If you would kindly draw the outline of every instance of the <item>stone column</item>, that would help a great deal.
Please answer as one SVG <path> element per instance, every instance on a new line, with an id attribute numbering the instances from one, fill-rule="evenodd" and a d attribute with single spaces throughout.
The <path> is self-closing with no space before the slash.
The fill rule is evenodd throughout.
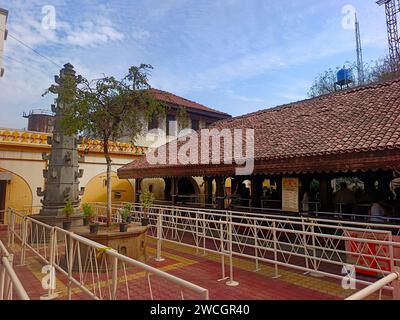
<path id="1" fill-rule="evenodd" d="M 327 176 L 323 176 L 319 179 L 320 185 L 320 193 L 321 211 L 328 211 L 326 212 L 332 211 L 332 190 L 330 182 L 331 181 L 329 177 Z"/>
<path id="2" fill-rule="evenodd" d="M 169 178 L 164 178 L 165 183 L 164 196 L 164 200 L 167 201 L 171 201 L 171 179 Z"/>
<path id="3" fill-rule="evenodd" d="M 213 178 L 211 177 L 203 177 L 203 178 L 205 185 L 205 189 L 204 187 L 205 193 L 205 204 L 207 205 L 211 205 L 212 203 L 212 184 Z"/>
<path id="4" fill-rule="evenodd" d="M 261 208 L 262 187 L 262 182 L 263 184 L 264 179 L 263 177 L 259 175 L 256 175 L 251 177 L 251 187 L 252 207 L 257 208 Z"/>
<path id="5" fill-rule="evenodd" d="M 224 177 L 220 176 L 216 178 L 216 189 L 217 205 L 217 209 L 222 210 L 223 210 L 225 206 L 224 204 L 225 198 L 224 200 L 225 194 L 224 190 L 225 188 L 225 181 Z"/>
<path id="6" fill-rule="evenodd" d="M 137 178 L 135 180 L 135 202 L 138 203 L 140 202 L 140 195 L 142 191 L 141 188 L 141 183 L 143 179 Z"/>
<path id="7" fill-rule="evenodd" d="M 80 201 L 79 196 L 83 194 L 84 188 L 79 189 L 79 180 L 83 174 L 83 170 L 79 168 L 78 161 L 84 160 L 78 156 L 77 146 L 81 143 L 75 135 L 64 135 L 61 125 L 65 112 L 70 106 L 57 99 L 57 105 L 52 105 L 52 110 L 55 114 L 55 121 L 54 125 L 53 136 L 48 138 L 48 142 L 51 146 L 51 155 L 43 154 L 43 159 L 48 161 L 48 168 L 43 171 L 43 176 L 46 182 L 44 192 L 38 187 L 37 192 L 38 196 L 43 196 L 43 207 L 40 212 L 40 216 L 49 217 L 64 217 L 63 211 L 66 201 L 71 201 L 77 213 Z M 60 72 L 60 75 L 55 77 L 55 81 L 58 85 L 56 90 L 63 86 L 67 77 L 76 79 L 75 72 L 71 64 L 66 64 Z"/>

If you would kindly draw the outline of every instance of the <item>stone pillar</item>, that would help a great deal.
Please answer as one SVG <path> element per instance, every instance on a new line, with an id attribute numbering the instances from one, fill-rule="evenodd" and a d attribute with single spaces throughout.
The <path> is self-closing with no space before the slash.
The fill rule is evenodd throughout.
<path id="1" fill-rule="evenodd" d="M 256 175 L 251 177 L 251 194 L 252 202 L 251 206 L 255 208 L 261 208 L 261 200 L 263 188 L 262 189 L 262 184 L 264 180 L 264 178 L 263 177 L 259 175 Z"/>
<path id="2" fill-rule="evenodd" d="M 140 202 L 140 195 L 142 191 L 141 188 L 141 183 L 143 179 L 137 178 L 135 180 L 135 202 L 138 203 Z"/>
<path id="3" fill-rule="evenodd" d="M 79 189 L 79 180 L 83 174 L 83 170 L 79 168 L 78 162 L 84 159 L 79 157 L 77 149 L 79 143 L 81 143 L 75 135 L 68 136 L 64 134 L 61 125 L 65 112 L 70 106 L 57 99 L 57 105 L 52 105 L 52 110 L 55 114 L 55 121 L 54 125 L 53 136 L 48 138 L 48 142 L 51 146 L 51 155 L 43 154 L 43 159 L 48 161 L 48 167 L 42 172 L 46 182 L 44 192 L 39 187 L 36 194 L 44 198 L 40 201 L 44 204 L 40 212 L 40 216 L 49 217 L 64 217 L 63 211 L 66 201 L 71 201 L 77 213 L 80 201 L 79 196 L 83 194 L 84 188 Z M 66 64 L 60 72 L 60 75 L 55 77 L 55 82 L 59 85 L 54 87 L 56 90 L 63 86 L 67 77 L 76 79 L 75 72 L 71 64 Z"/>
<path id="4" fill-rule="evenodd" d="M 216 189 L 217 205 L 217 209 L 222 210 L 224 209 L 225 205 L 225 198 L 224 200 L 225 194 L 224 190 L 225 188 L 225 181 L 224 177 L 220 176 L 216 178 Z"/>
<path id="5" fill-rule="evenodd" d="M 231 177 L 231 196 L 234 196 L 236 194 L 238 186 L 238 181 L 237 177 Z"/>
<path id="6" fill-rule="evenodd" d="M 205 204 L 208 205 L 212 205 L 212 186 L 213 178 L 211 177 L 203 177 L 203 178 L 205 185 L 204 189 L 205 191 Z"/>
<path id="7" fill-rule="evenodd" d="M 164 200 L 167 201 L 171 201 L 172 197 L 171 199 L 171 179 L 169 178 L 164 178 L 165 183 L 164 194 Z"/>

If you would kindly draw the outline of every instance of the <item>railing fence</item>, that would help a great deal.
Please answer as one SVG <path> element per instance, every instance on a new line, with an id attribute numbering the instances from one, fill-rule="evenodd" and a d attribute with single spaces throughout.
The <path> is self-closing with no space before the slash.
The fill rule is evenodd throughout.
<path id="1" fill-rule="evenodd" d="M 15 272 L 13 268 L 13 255 L 9 253 L 1 240 L 0 241 L 0 300 L 14 300 L 14 292 L 19 300 L 30 300 L 28 295 Z"/>
<path id="2" fill-rule="evenodd" d="M 149 235 L 157 241 L 157 259 L 162 258 L 162 242 L 168 242 L 183 245 L 196 249 L 197 253 L 205 254 L 209 252 L 217 254 L 221 257 L 221 271 L 222 279 L 229 279 L 227 285 L 238 284 L 233 277 L 234 257 L 240 257 L 255 262 L 254 270 L 260 270 L 260 261 L 273 265 L 274 275 L 278 277 L 280 268 L 290 268 L 317 276 L 325 276 L 341 280 L 347 275 L 343 273 L 343 269 L 352 268 L 357 276 L 354 280 L 359 285 L 372 285 L 377 277 L 385 277 L 394 272 L 395 268 L 400 267 L 400 225 L 333 220 L 328 218 L 297 216 L 284 216 L 272 213 L 266 214 L 197 208 L 175 207 L 160 205 L 153 205 L 146 214 L 149 218 L 150 224 Z M 132 204 L 134 208 L 131 213 L 134 220 L 140 221 L 145 211 L 140 204 Z M 393 286 L 386 284 L 383 289 L 393 290 Z M 229 275 L 226 277 L 226 262 L 229 268 Z M 117 206 L 113 206 L 113 210 L 117 210 L 123 203 Z M 97 207 L 102 207 L 102 204 L 93 204 Z"/>
<path id="3" fill-rule="evenodd" d="M 73 233 L 57 227 L 50 226 L 37 220 L 30 216 L 23 215 L 11 209 L 8 213 L 9 223 L 9 243 L 14 247 L 17 240 L 21 245 L 21 265 L 25 264 L 28 252 L 39 258 L 43 263 L 49 278 L 47 293 L 40 299 L 55 299 L 59 294 L 56 290 L 56 271 L 64 280 L 64 284 L 67 290 L 66 294 L 68 299 L 76 298 L 75 294 L 83 293 L 84 297 L 96 300 L 149 299 L 173 299 L 208 299 L 208 290 L 143 263 L 125 256 L 110 248 Z"/>

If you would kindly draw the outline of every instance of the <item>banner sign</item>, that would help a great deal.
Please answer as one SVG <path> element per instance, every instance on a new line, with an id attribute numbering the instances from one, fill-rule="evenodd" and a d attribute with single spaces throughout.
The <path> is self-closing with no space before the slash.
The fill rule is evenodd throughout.
<path id="1" fill-rule="evenodd" d="M 283 211 L 294 212 L 299 212 L 299 179 L 297 178 L 282 178 L 282 209 Z"/>

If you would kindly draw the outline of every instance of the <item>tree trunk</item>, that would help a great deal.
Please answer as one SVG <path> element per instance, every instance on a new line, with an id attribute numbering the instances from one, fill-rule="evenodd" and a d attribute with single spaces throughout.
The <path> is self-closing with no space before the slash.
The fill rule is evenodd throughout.
<path id="1" fill-rule="evenodd" d="M 112 161 L 110 155 L 109 157 L 108 148 L 108 141 L 104 140 L 104 154 L 106 159 L 107 167 L 106 181 L 107 189 L 107 226 L 110 227 L 112 223 L 112 193 L 111 172 L 111 165 Z"/>
<path id="2" fill-rule="evenodd" d="M 111 160 L 108 156 L 107 163 L 107 208 L 107 226 L 110 227 L 112 222 L 112 194 L 111 167 Z"/>

